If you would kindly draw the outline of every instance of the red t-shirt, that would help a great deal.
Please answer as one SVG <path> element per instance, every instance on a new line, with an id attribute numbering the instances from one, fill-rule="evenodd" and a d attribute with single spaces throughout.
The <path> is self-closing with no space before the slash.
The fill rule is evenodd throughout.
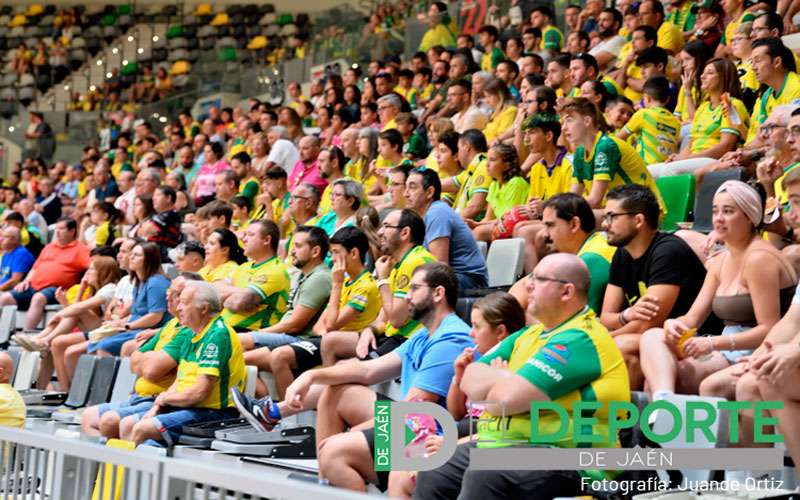
<path id="1" fill-rule="evenodd" d="M 65 246 L 61 246 L 56 242 L 51 243 L 44 247 L 32 268 L 29 283 L 35 291 L 54 286 L 61 287 L 65 289 L 77 283 L 81 274 L 88 268 L 90 261 L 90 253 L 89 248 L 76 240 Z"/>

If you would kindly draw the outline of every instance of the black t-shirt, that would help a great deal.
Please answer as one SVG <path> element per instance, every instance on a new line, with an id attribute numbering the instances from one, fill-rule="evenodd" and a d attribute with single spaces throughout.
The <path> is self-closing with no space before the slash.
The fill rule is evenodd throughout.
<path id="1" fill-rule="evenodd" d="M 626 249 L 620 247 L 612 259 L 608 283 L 623 288 L 627 305 L 633 305 L 652 285 L 675 285 L 681 288 L 676 302 L 667 317 L 674 318 L 683 315 L 688 311 L 701 289 L 706 273 L 704 265 L 686 242 L 673 234 L 658 232 L 645 253 L 639 259 L 633 259 Z"/>
<path id="2" fill-rule="evenodd" d="M 156 214 L 149 220 L 157 226 L 159 231 L 156 235 L 149 238 L 150 241 L 158 244 L 161 250 L 162 258 L 162 262 L 168 262 L 167 251 L 176 246 L 182 241 L 181 224 L 181 216 L 174 210 L 169 210 Z"/>

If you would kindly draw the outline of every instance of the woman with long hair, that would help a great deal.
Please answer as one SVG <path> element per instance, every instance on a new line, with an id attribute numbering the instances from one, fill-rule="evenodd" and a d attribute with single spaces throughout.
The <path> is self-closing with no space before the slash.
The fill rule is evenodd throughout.
<path id="1" fill-rule="evenodd" d="M 298 145 L 299 141 L 303 136 L 302 119 L 296 110 L 290 107 L 280 107 L 278 114 L 278 124 L 286 127 L 288 139 Z"/>
<path id="2" fill-rule="evenodd" d="M 678 55 L 681 65 L 681 86 L 678 94 L 677 103 L 674 113 L 683 124 L 691 123 L 696 110 L 702 103 L 705 97 L 701 89 L 701 76 L 711 55 L 707 46 L 701 41 L 694 41 L 686 44 Z"/>
<path id="3" fill-rule="evenodd" d="M 237 236 L 228 229 L 220 228 L 213 231 L 209 236 L 205 245 L 205 266 L 200 269 L 199 273 L 207 282 L 224 281 L 229 281 L 237 267 L 246 261 L 243 251 L 239 244 Z"/>
<path id="4" fill-rule="evenodd" d="M 134 200 L 133 214 L 135 222 L 128 232 L 128 236 L 132 238 L 136 237 L 139 230 L 144 224 L 150 220 L 155 213 L 152 197 L 148 196 L 137 196 Z"/>
<path id="5" fill-rule="evenodd" d="M 441 134 L 438 138 L 437 145 L 433 154 L 435 154 L 440 179 L 452 178 L 458 176 L 462 170 L 462 166 L 458 158 L 458 143 L 460 135 L 452 129 Z M 455 203 L 455 193 L 442 193 L 441 200 L 451 206 Z"/>
<path id="6" fill-rule="evenodd" d="M 512 127 L 517 113 L 517 106 L 511 95 L 507 86 L 502 80 L 494 79 L 487 84 L 483 91 L 486 98 L 486 102 L 492 110 L 489 120 L 483 131 L 487 141 L 490 145 L 502 134 Z"/>
<path id="7" fill-rule="evenodd" d="M 689 142 L 679 153 L 670 157 L 668 161 L 697 158 L 709 158 L 718 159 L 726 153 L 735 149 L 745 138 L 749 123 L 749 114 L 741 98 L 741 86 L 735 65 L 727 59 L 716 58 L 711 60 L 705 65 L 701 78 L 701 90 L 706 99 L 696 109 L 692 122 Z"/>
<path id="8" fill-rule="evenodd" d="M 489 242 L 493 239 L 492 235 L 496 225 L 506 212 L 519 205 L 524 205 L 527 201 L 530 188 L 522 173 L 517 153 L 513 146 L 505 144 L 500 144 L 491 148 L 488 153 L 488 173 L 494 179 L 490 186 L 486 200 L 488 206 L 486 215 L 479 223 L 472 220 L 465 221 L 473 230 L 473 234 L 476 240 Z"/>
<path id="9" fill-rule="evenodd" d="M 453 122 L 448 118 L 434 118 L 428 121 L 427 128 L 428 139 L 431 146 L 431 151 L 428 157 L 425 161 L 425 166 L 434 170 L 439 171 L 439 167 L 437 162 L 436 153 L 439 141 L 439 138 L 443 133 L 454 130 Z"/>
<path id="10" fill-rule="evenodd" d="M 365 191 L 370 192 L 377 182 L 374 174 L 370 172 L 370 164 L 378 157 L 378 140 L 379 132 L 375 129 L 371 127 L 364 127 L 359 130 L 357 142 L 358 153 L 358 157 L 354 159 L 350 158 L 346 165 L 344 170 L 345 176 L 349 177 L 359 182 L 363 185 Z"/>
<path id="11" fill-rule="evenodd" d="M 71 346 L 86 344 L 86 333 L 101 326 L 103 318 L 115 295 L 116 283 L 120 280 L 121 274 L 118 264 L 114 258 L 103 256 L 94 256 L 80 283 L 76 297 L 88 297 L 68 305 L 54 315 L 48 322 L 44 330 L 30 339 L 27 344 L 21 343 L 23 347 L 48 353 L 43 355 L 43 365 L 40 369 L 39 387 L 45 388 L 55 368 L 59 384 L 59 389 L 66 392 L 69 386 L 72 370 L 67 368 L 66 353 Z M 84 346 L 81 352 L 86 352 Z M 73 332 L 77 328 L 79 332 Z"/>

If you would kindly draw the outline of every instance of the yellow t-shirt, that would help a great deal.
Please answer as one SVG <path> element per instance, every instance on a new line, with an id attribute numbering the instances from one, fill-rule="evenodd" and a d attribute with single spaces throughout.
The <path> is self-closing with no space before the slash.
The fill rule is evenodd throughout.
<path id="1" fill-rule="evenodd" d="M 105 221 L 98 226 L 95 233 L 95 246 L 99 247 L 111 245 L 118 236 L 119 238 L 119 229 L 116 227 L 111 227 L 109 221 Z"/>
<path id="2" fill-rule="evenodd" d="M 434 27 L 427 30 L 423 36 L 419 46 L 419 51 L 426 52 L 431 48 L 437 45 L 440 45 L 446 48 L 454 48 L 456 45 L 456 41 L 454 33 L 443 24 L 439 23 Z"/>
<path id="3" fill-rule="evenodd" d="M 177 364 L 180 360 L 180 356 L 186 343 L 190 340 L 193 335 L 192 331 L 180 324 L 177 318 L 174 317 L 164 325 L 155 336 L 139 348 L 139 352 L 143 352 L 158 351 L 162 350 L 175 360 Z M 138 395 L 143 396 L 155 396 L 167 390 L 174 382 L 176 373 L 173 371 L 161 379 L 156 381 L 150 381 L 142 377 L 137 378 L 134 388 L 134 392 Z"/>
<path id="4" fill-rule="evenodd" d="M 255 330 L 273 325 L 278 322 L 286 310 L 290 287 L 290 280 L 286 266 L 277 256 L 273 257 L 264 261 L 257 263 L 249 261 L 238 267 L 233 275 L 232 285 L 241 288 L 248 288 L 258 294 L 261 300 L 256 309 L 251 311 L 233 312 L 226 308 L 222 311 L 222 316 L 228 324 L 237 329 Z"/>
<path id="5" fill-rule="evenodd" d="M 486 138 L 487 143 L 490 143 L 499 136 L 506 132 L 513 125 L 517 112 L 517 106 L 507 106 L 497 114 L 493 116 L 489 122 L 485 126 L 483 131 Z"/>
<path id="6" fill-rule="evenodd" d="M 754 105 L 750 121 L 750 126 L 746 142 L 752 141 L 757 135 L 759 126 L 763 123 L 775 107 L 782 104 L 788 104 L 800 97 L 800 78 L 795 72 L 788 72 L 785 77 L 782 86 L 777 90 L 770 88 L 763 92 L 761 96 Z"/>
<path id="7" fill-rule="evenodd" d="M 26 415 L 26 406 L 21 396 L 11 384 L 0 384 L 0 427 L 24 428 Z"/>
<path id="8" fill-rule="evenodd" d="M 228 261 L 223 264 L 212 269 L 210 265 L 206 265 L 198 271 L 204 280 L 210 283 L 216 281 L 225 281 L 230 282 L 232 278 L 239 266 L 233 261 Z"/>
<path id="9" fill-rule="evenodd" d="M 360 331 L 372 323 L 377 317 L 381 309 L 381 296 L 375 280 L 371 273 L 365 269 L 362 273 L 352 280 L 345 281 L 340 297 L 340 302 L 339 307 L 340 311 L 347 306 L 354 308 L 359 314 L 352 320 L 341 327 L 342 331 Z"/>
<path id="10" fill-rule="evenodd" d="M 684 44 L 683 33 L 679 27 L 667 21 L 664 21 L 657 31 L 657 45 L 673 55 L 678 55 Z"/>
<path id="11" fill-rule="evenodd" d="M 623 128 L 627 133 L 635 136 L 637 140 L 636 145 L 636 150 L 648 165 L 665 161 L 667 157 L 677 151 L 681 125 L 677 118 L 665 108 L 661 107 L 638 109 Z"/>
<path id="12" fill-rule="evenodd" d="M 421 265 L 431 262 L 436 262 L 436 258 L 421 245 L 410 249 L 403 257 L 393 268 L 389 277 L 390 286 L 394 297 L 405 299 L 408 293 L 412 275 L 415 269 Z M 398 328 L 387 322 L 385 336 L 401 335 L 408 338 L 414 333 L 421 328 L 421 323 L 409 318 L 406 323 Z"/>
<path id="13" fill-rule="evenodd" d="M 687 108 L 686 92 L 682 85 L 679 90 L 674 115 L 680 120 L 681 124 L 688 123 L 692 120 L 688 113 Z M 695 106 L 695 110 L 701 105 L 705 98 L 702 94 L 702 91 L 696 90 L 693 85 L 691 93 Z"/>
<path id="14" fill-rule="evenodd" d="M 455 199 L 454 209 L 459 212 L 466 207 L 475 194 L 485 193 L 488 195 L 490 185 L 494 181 L 488 172 L 488 162 L 485 154 L 482 153 L 477 155 L 468 166 L 468 168 L 452 178 L 458 189 Z M 485 215 L 480 213 L 476 220 L 479 220 Z"/>
<path id="15" fill-rule="evenodd" d="M 177 391 L 182 392 L 195 385 L 200 375 L 206 375 L 216 377 L 214 385 L 209 395 L 201 402 L 192 406 L 196 408 L 222 409 L 234 406 L 230 396 L 230 388 L 235 387 L 243 391 L 246 375 L 246 369 L 243 356 L 243 350 L 237 334 L 221 317 L 217 316 L 210 321 L 203 331 L 193 337 L 185 344 L 177 370 Z"/>
<path id="16" fill-rule="evenodd" d="M 705 101 L 696 111 L 692 123 L 691 134 L 691 152 L 696 153 L 712 147 L 720 143 L 722 132 L 733 134 L 741 139 L 742 132 L 733 124 L 731 117 L 724 114 L 722 103 L 712 109 L 710 101 Z M 741 100 L 731 97 L 731 104 L 740 120 L 747 128 L 749 119 L 745 105 Z"/>
<path id="17" fill-rule="evenodd" d="M 549 173 L 544 161 L 540 161 L 534 164 L 529 172 L 530 186 L 528 197 L 529 201 L 535 199 L 545 200 L 557 194 L 569 192 L 572 181 L 572 165 L 566 153 L 566 150 L 562 150 L 554 160 L 555 164 Z"/>

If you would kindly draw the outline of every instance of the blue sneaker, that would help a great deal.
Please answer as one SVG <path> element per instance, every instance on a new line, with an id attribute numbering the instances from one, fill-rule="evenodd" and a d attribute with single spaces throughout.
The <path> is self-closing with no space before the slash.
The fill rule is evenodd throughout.
<path id="1" fill-rule="evenodd" d="M 248 422 L 255 429 L 262 432 L 270 432 L 281 420 L 270 416 L 270 411 L 275 403 L 272 401 L 270 395 L 260 399 L 252 398 L 242 393 L 234 386 L 230 391 L 234 404 L 241 414 Z"/>

